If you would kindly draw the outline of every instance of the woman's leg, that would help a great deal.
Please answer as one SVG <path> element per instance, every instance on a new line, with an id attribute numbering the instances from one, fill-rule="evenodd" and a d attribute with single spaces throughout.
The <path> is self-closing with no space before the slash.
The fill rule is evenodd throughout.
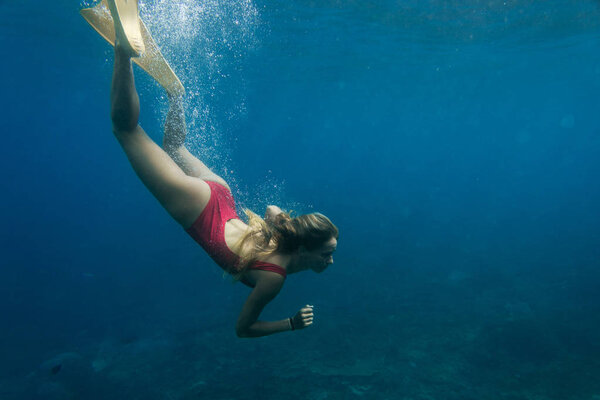
<path id="1" fill-rule="evenodd" d="M 118 38 L 115 47 L 115 60 L 111 93 L 111 115 L 114 133 L 126 154 L 134 170 L 145 185 L 175 220 L 185 227 L 191 226 L 207 204 L 210 197 L 210 188 L 203 180 L 186 175 L 164 150 L 154 143 L 138 124 L 139 110 L 139 99 L 135 87 L 130 54 L 120 46 Z"/>
<path id="2" fill-rule="evenodd" d="M 169 96 L 169 110 L 166 118 L 163 141 L 163 148 L 184 172 L 189 176 L 219 183 L 230 189 L 225 180 L 216 174 L 202 162 L 189 152 L 185 146 L 186 130 L 185 115 L 182 97 L 173 96 Z"/>

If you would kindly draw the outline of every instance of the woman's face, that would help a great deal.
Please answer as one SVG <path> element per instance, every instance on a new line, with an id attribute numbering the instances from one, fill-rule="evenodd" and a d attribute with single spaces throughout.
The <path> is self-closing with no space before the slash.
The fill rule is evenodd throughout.
<path id="1" fill-rule="evenodd" d="M 320 247 L 311 251 L 306 251 L 306 257 L 307 267 L 318 273 L 323 272 L 329 265 L 333 263 L 333 254 L 337 247 L 337 240 L 333 237 Z"/>

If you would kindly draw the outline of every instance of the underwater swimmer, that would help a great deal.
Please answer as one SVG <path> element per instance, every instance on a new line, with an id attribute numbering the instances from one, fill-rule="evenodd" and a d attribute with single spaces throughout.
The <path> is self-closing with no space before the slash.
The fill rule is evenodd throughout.
<path id="1" fill-rule="evenodd" d="M 132 67 L 132 58 L 140 55 L 144 50 L 144 44 L 140 39 L 137 0 L 109 0 L 108 5 L 113 16 L 115 33 L 114 64 L 111 92 L 111 113 L 113 132 L 139 178 L 167 211 L 206 251 L 222 268 L 252 289 L 242 308 L 236 324 L 236 332 L 239 337 L 258 337 L 291 330 L 303 329 L 313 324 L 313 306 L 302 307 L 293 317 L 275 321 L 261 321 L 259 317 L 263 309 L 280 291 L 287 275 L 307 270 L 322 272 L 333 262 L 332 255 L 337 247 L 338 230 L 326 216 L 316 213 L 292 217 L 275 206 L 267 207 L 264 219 L 247 210 L 248 225 L 238 218 L 232 194 L 227 182 L 190 153 L 185 146 L 186 127 L 181 93 L 174 91 L 168 92 L 169 103 L 162 148 L 155 143 L 138 124 L 140 108 Z"/>

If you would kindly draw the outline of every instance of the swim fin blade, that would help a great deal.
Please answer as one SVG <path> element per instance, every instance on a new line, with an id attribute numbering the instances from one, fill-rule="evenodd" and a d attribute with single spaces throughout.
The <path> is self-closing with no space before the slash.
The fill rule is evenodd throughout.
<path id="1" fill-rule="evenodd" d="M 137 64 L 158 82 L 170 95 L 183 95 L 185 90 L 181 82 L 168 63 L 160 51 L 147 28 L 140 17 L 140 27 L 145 48 L 144 54 L 143 52 L 140 57 L 131 58 Z M 115 32 L 113 20 L 106 1 L 107 0 L 103 0 L 93 7 L 80 10 L 80 13 L 87 22 L 107 41 L 114 46 L 115 40 Z"/>

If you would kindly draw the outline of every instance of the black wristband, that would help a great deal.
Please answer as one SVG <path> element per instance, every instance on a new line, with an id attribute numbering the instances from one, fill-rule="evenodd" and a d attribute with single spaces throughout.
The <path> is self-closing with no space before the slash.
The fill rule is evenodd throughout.
<path id="1" fill-rule="evenodd" d="M 294 329 L 295 331 L 295 327 L 293 322 L 293 318 L 289 318 L 289 320 L 292 332 Z"/>

